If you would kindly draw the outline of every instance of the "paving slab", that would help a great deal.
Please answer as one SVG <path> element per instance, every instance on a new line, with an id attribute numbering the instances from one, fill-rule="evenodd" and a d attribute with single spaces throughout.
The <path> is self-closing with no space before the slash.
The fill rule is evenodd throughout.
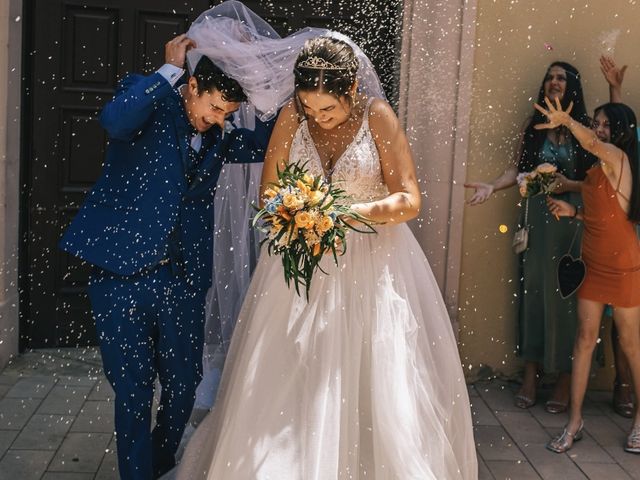
<path id="1" fill-rule="evenodd" d="M 530 464 L 525 461 L 514 461 L 494 460 L 490 460 L 486 462 L 489 469 L 496 480 L 540 480 L 541 478 L 532 467 Z"/>
<path id="2" fill-rule="evenodd" d="M 111 434 L 99 433 L 77 433 L 69 432 L 63 443 L 48 467 L 48 471 L 55 472 L 63 472 L 96 473 L 101 463 L 112 436 Z"/>
<path id="3" fill-rule="evenodd" d="M 88 387 L 93 387 L 96 383 L 100 377 L 95 375 L 75 376 L 65 375 L 63 376 L 57 377 L 58 379 L 57 385 L 77 386 Z"/>
<path id="4" fill-rule="evenodd" d="M 82 473 L 58 472 L 47 472 L 42 478 L 41 480 L 94 480 L 94 474 Z M 111 480 L 117 480 L 116 478 Z"/>
<path id="5" fill-rule="evenodd" d="M 111 386 L 105 377 L 100 377 L 96 383 L 87 400 L 105 400 L 103 401 L 115 399 L 115 394 Z"/>
<path id="6" fill-rule="evenodd" d="M 112 401 L 86 401 L 78 415 L 71 429 L 72 432 L 92 432 L 113 433 L 114 429 L 114 406 Z"/>
<path id="7" fill-rule="evenodd" d="M 0 375 L 0 385 L 5 386 L 13 386 L 20 378 L 20 376 L 14 374 L 4 373 L 4 370 Z"/>
<path id="8" fill-rule="evenodd" d="M 19 430 L 23 428 L 37 409 L 42 399 L 22 398 L 3 398 L 0 402 L 0 430 Z"/>
<path id="9" fill-rule="evenodd" d="M 607 452 L 628 475 L 635 480 L 640 480 L 640 455 L 628 453 L 623 450 L 622 446 L 608 446 L 604 447 Z"/>
<path id="10" fill-rule="evenodd" d="M 6 394 L 12 387 L 8 385 L 1 385 L 0 383 L 0 399 L 4 398 L 4 397 Z"/>
<path id="11" fill-rule="evenodd" d="M 550 451 L 545 448 L 546 443 L 536 444 L 531 443 L 521 448 L 528 461 L 536 471 L 539 476 L 545 480 L 583 480 L 587 478 L 586 476 L 567 454 L 558 454 Z"/>
<path id="12" fill-rule="evenodd" d="M 500 425 L 499 421 L 491 410 L 481 397 L 479 395 L 470 397 L 472 417 L 473 425 L 491 425 L 496 426 Z"/>
<path id="13" fill-rule="evenodd" d="M 506 382 L 495 381 L 497 382 L 476 384 L 476 390 L 492 411 L 523 411 L 514 405 L 514 394 L 515 386 Z"/>
<path id="14" fill-rule="evenodd" d="M 476 446 L 477 450 L 488 465 L 488 460 L 520 461 L 524 461 L 525 457 L 503 427 L 499 426 L 474 426 Z"/>
<path id="15" fill-rule="evenodd" d="M 478 480 L 494 480 L 495 477 L 492 474 L 482 458 L 478 456 Z"/>
<path id="16" fill-rule="evenodd" d="M 41 399 L 45 398 L 56 382 L 55 378 L 43 376 L 30 377 L 22 378 L 16 382 L 10 390 L 6 393 L 5 398 L 30 398 Z"/>
<path id="17" fill-rule="evenodd" d="M 543 444 L 549 440 L 549 434 L 529 412 L 523 411 L 518 412 L 508 411 L 509 412 L 502 411 L 496 413 L 496 417 L 499 422 L 505 429 L 512 439 L 520 446 L 527 445 L 532 443 Z"/>
<path id="18" fill-rule="evenodd" d="M 14 450 L 57 450 L 62 443 L 74 420 L 74 416 L 48 415 L 39 415 L 37 414 L 32 416 L 30 420 L 22 430 L 13 443 L 11 447 Z"/>
<path id="19" fill-rule="evenodd" d="M 596 463 L 587 463 L 581 466 L 581 467 L 589 479 L 598 480 L 630 480 L 631 478 L 620 466 L 614 463 L 608 463 L 604 464 Z"/>
<path id="20" fill-rule="evenodd" d="M 115 480 L 119 479 L 119 471 L 117 462 L 116 447 L 116 440 L 114 435 L 108 447 L 99 469 L 95 477 L 95 480 Z"/>
<path id="21" fill-rule="evenodd" d="M 0 430 L 0 459 L 10 447 L 13 442 L 20 432 L 21 431 L 15 430 Z"/>
<path id="22" fill-rule="evenodd" d="M 54 454 L 54 451 L 24 450 L 9 450 L 0 461 L 0 480 L 39 480 L 43 475 Z"/>
<path id="23" fill-rule="evenodd" d="M 80 411 L 92 388 L 91 386 L 84 386 L 66 385 L 58 383 L 49 393 L 38 408 L 37 413 L 42 414 L 77 415 Z"/>
<path id="24" fill-rule="evenodd" d="M 622 447 L 627 437 L 626 432 L 622 430 L 619 426 L 611 421 L 608 417 L 603 415 L 604 416 L 584 416 L 584 428 L 596 441 L 600 446 L 613 446 Z"/>

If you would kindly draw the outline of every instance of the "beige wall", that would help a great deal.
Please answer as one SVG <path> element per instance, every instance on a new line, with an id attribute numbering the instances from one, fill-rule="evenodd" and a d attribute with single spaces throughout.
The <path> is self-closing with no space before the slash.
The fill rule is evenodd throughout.
<path id="1" fill-rule="evenodd" d="M 468 180 L 489 180 L 500 174 L 512 157 L 524 119 L 532 112 L 531 103 L 535 98 L 547 65 L 556 60 L 564 60 L 576 66 L 581 73 L 589 111 L 608 100 L 608 89 L 599 70 L 598 56 L 604 52 L 613 54 L 620 64 L 629 63 L 625 84 L 624 100 L 640 114 L 640 64 L 636 50 L 640 44 L 640 5 L 626 0 L 610 0 L 606 2 L 586 2 L 578 0 L 551 0 L 535 2 L 515 2 L 479 0 L 476 21 L 475 57 L 470 122 L 469 152 L 466 176 Z M 514 356 L 517 297 L 517 257 L 511 253 L 510 246 L 517 210 L 518 195 L 515 189 L 498 193 L 485 205 L 465 208 L 459 300 L 462 350 L 463 356 L 473 359 L 470 378 L 485 374 L 480 367 L 485 365 L 498 372 L 512 374 L 519 365 Z M 610 379 L 604 380 L 607 372 L 599 371 L 594 386 L 610 386 Z M 509 232 L 503 235 L 498 229 L 501 224 L 509 226 Z"/>
<path id="2" fill-rule="evenodd" d="M 464 205 L 463 185 L 465 178 L 469 124 L 468 112 L 470 108 L 473 67 L 475 0 L 456 0 L 443 3 L 437 0 L 404 0 L 400 87 L 399 116 L 406 130 L 416 162 L 418 178 L 423 196 L 423 205 L 420 217 L 410 224 L 427 257 L 440 287 L 455 330 L 458 331 L 458 304 L 462 231 L 462 212 Z"/>
<path id="3" fill-rule="evenodd" d="M 18 349 L 18 244 L 19 162 L 20 84 L 21 14 L 22 2 L 14 0 L 0 0 L 0 7 L 0 370 Z"/>

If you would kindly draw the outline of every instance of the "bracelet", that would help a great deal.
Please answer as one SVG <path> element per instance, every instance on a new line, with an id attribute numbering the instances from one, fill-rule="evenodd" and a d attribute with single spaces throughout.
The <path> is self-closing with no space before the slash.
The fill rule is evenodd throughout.
<path id="1" fill-rule="evenodd" d="M 577 217 L 577 216 L 579 212 L 579 208 L 578 206 L 574 206 L 575 212 L 574 210 L 574 214 L 570 217 L 574 219 Z"/>

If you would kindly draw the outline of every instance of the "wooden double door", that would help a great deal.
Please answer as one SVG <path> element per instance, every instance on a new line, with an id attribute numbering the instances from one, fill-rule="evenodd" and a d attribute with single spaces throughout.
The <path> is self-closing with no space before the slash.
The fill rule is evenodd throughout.
<path id="1" fill-rule="evenodd" d="M 118 79 L 128 72 L 152 72 L 163 63 L 164 45 L 168 39 L 187 31 L 189 25 L 201 12 L 220 1 L 189 0 L 178 2 L 174 0 L 54 0 L 42 1 L 28 0 L 24 2 L 25 37 L 23 70 L 25 74 L 23 109 L 20 278 L 21 348 L 78 346 L 94 344 L 96 340 L 86 289 L 89 266 L 56 248 L 61 233 L 77 212 L 86 194 L 100 174 L 107 139 L 97 120 L 99 109 L 111 98 Z M 401 0 L 378 0 L 374 2 L 358 2 L 315 0 L 305 2 L 263 0 L 244 2 L 247 6 L 271 23 L 282 36 L 305 26 L 328 27 L 345 33 L 358 42 L 374 61 L 390 98 L 396 99 L 399 19 Z"/>

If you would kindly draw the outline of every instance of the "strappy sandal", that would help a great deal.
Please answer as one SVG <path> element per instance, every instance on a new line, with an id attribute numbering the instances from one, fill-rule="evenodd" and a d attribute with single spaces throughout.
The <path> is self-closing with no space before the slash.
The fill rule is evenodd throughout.
<path id="1" fill-rule="evenodd" d="M 566 412 L 568 408 L 568 403 L 552 400 L 550 400 L 545 403 L 545 411 L 552 414 L 558 414 Z"/>
<path id="2" fill-rule="evenodd" d="M 527 409 L 535 405 L 536 401 L 536 400 L 529 397 L 521 394 L 518 394 L 514 396 L 514 405 L 519 408 L 523 409 Z"/>
<path id="3" fill-rule="evenodd" d="M 625 451 L 631 453 L 640 454 L 640 423 L 635 425 L 634 425 L 627 439 L 626 444 L 624 448 Z"/>
<path id="4" fill-rule="evenodd" d="M 547 449 L 556 453 L 564 453 L 571 449 L 574 443 L 575 442 L 581 440 L 583 436 L 584 421 L 582 419 L 580 426 L 575 433 L 568 432 L 567 427 L 565 427 L 561 435 L 555 438 L 549 442 L 546 446 Z"/>
<path id="5" fill-rule="evenodd" d="M 613 398 L 612 403 L 614 411 L 619 415 L 625 418 L 632 418 L 634 413 L 634 409 L 635 409 L 633 401 L 628 402 L 624 402 L 620 400 L 620 390 L 624 388 L 630 389 L 631 385 L 630 384 L 614 382 L 614 387 Z"/>

